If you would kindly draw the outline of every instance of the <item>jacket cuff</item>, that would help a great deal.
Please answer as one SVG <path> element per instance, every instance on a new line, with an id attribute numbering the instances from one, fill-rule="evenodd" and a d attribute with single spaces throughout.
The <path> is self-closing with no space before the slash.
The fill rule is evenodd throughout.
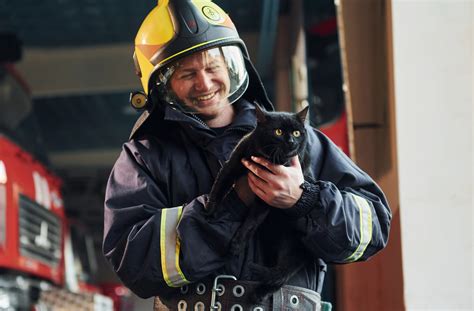
<path id="1" fill-rule="evenodd" d="M 312 209 L 319 205 L 320 193 L 320 188 L 318 184 L 307 182 L 309 181 L 305 181 L 299 186 L 303 190 L 302 194 L 300 198 L 293 207 L 284 210 L 282 211 L 290 217 L 290 218 L 295 219 L 303 217 L 310 213 Z"/>

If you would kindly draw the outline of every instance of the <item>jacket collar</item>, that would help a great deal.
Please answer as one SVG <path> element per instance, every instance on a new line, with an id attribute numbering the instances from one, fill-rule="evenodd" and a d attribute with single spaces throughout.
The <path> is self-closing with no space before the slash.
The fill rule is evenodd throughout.
<path id="1" fill-rule="evenodd" d="M 164 115 L 164 120 L 177 124 L 181 128 L 180 135 L 184 135 L 183 139 L 188 139 L 201 148 L 212 153 L 220 158 L 226 155 L 229 151 L 230 142 L 225 137 L 235 137 L 230 141 L 234 141 L 236 137 L 241 137 L 242 132 L 247 133 L 254 129 L 256 125 L 255 106 L 245 100 L 240 100 L 233 104 L 236 110 L 236 114 L 233 121 L 222 135 L 216 136 L 215 132 L 206 125 L 201 124 L 200 122 L 193 117 L 185 114 L 177 109 L 167 108 Z"/>
<path id="2" fill-rule="evenodd" d="M 190 126 L 197 130 L 207 132 L 212 135 L 214 132 L 197 116 L 190 115 L 183 112 L 179 109 L 168 104 L 165 108 L 164 115 L 163 119 L 167 121 L 172 121 L 180 123 L 184 125 Z M 233 104 L 236 110 L 236 114 L 233 121 L 229 127 L 234 128 L 239 127 L 253 129 L 256 125 L 255 111 L 255 106 L 251 103 L 244 99 L 240 99 L 235 103 Z"/>

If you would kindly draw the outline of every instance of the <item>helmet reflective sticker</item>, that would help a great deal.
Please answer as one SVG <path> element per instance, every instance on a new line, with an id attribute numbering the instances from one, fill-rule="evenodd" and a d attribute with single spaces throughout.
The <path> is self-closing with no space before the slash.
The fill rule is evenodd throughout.
<path id="1" fill-rule="evenodd" d="M 201 13 L 208 21 L 208 22 L 216 25 L 220 25 L 224 23 L 226 21 L 227 15 L 222 9 L 215 4 L 209 1 L 204 1 L 194 0 L 193 3 L 198 8 Z"/>
<path id="2" fill-rule="evenodd" d="M 204 6 L 201 11 L 202 11 L 203 15 L 210 21 L 208 22 L 221 23 L 224 21 L 224 17 L 216 10 L 213 7 L 209 6 Z"/>

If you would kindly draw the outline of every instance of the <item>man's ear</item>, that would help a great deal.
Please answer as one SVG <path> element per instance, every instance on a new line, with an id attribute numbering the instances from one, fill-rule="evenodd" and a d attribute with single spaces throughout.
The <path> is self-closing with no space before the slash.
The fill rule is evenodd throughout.
<path id="1" fill-rule="evenodd" d="M 301 121 L 302 122 L 304 123 L 307 117 L 308 112 L 309 110 L 309 106 L 304 107 L 301 111 L 297 113 L 297 115 Z"/>
<path id="2" fill-rule="evenodd" d="M 256 114 L 257 118 L 257 123 L 262 123 L 266 121 L 265 113 L 259 105 L 260 104 L 255 103 Z"/>

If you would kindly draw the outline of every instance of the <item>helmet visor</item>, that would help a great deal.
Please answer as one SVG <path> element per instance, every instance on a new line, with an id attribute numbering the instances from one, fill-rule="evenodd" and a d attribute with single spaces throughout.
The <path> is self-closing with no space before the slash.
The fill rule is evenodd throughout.
<path id="1" fill-rule="evenodd" d="M 221 46 L 198 52 L 177 60 L 167 65 L 158 72 L 157 79 L 157 85 L 161 94 L 166 101 L 171 104 L 178 104 L 184 111 L 202 116 L 216 114 L 222 109 L 230 105 L 240 98 L 245 91 L 248 85 L 248 77 L 242 53 L 239 47 L 235 46 Z"/>

